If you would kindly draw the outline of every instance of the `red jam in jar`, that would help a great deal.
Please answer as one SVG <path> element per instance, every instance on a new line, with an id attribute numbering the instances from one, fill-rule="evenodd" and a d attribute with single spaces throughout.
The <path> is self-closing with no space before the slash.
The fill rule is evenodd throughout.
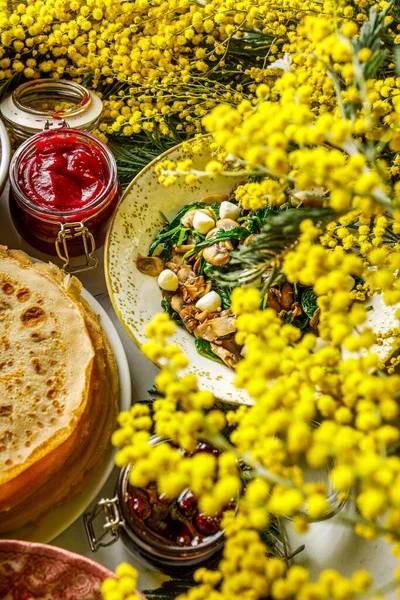
<path id="1" fill-rule="evenodd" d="M 51 135 L 36 141 L 33 153 L 22 160 L 17 176 L 20 189 L 37 207 L 58 211 L 68 211 L 81 208 L 93 202 L 103 194 L 107 186 L 109 174 L 109 170 L 100 150 L 96 146 L 85 143 L 80 140 L 72 133 L 61 136 L 56 132 Z"/>
<path id="2" fill-rule="evenodd" d="M 82 230 L 88 239 L 94 240 L 97 248 L 103 244 L 107 225 L 120 196 L 120 188 L 117 177 L 115 159 L 106 145 L 89 133 L 65 127 L 54 130 L 44 131 L 28 139 L 15 153 L 10 168 L 11 193 L 10 198 L 10 208 L 14 223 L 20 234 L 31 246 L 47 254 L 57 254 L 56 240 L 62 240 L 69 256 L 79 256 L 85 254 Z"/>

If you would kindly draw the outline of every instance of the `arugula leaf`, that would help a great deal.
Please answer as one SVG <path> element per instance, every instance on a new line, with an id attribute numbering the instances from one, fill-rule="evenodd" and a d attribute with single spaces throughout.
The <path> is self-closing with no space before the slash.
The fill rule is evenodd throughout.
<path id="1" fill-rule="evenodd" d="M 311 318 L 318 307 L 317 304 L 317 296 L 312 288 L 307 288 L 302 292 L 300 301 L 301 307 L 303 311 L 307 316 Z"/>
<path id="2" fill-rule="evenodd" d="M 182 228 L 179 233 L 179 235 L 176 242 L 176 246 L 178 247 L 182 245 L 186 237 L 187 231 L 189 231 L 189 228 Z"/>
<path id="3" fill-rule="evenodd" d="M 214 234 L 208 238 L 196 245 L 195 252 L 202 249 L 221 241 L 232 240 L 240 241 L 248 237 L 249 233 L 248 229 L 243 227 L 236 227 L 228 231 L 219 230 Z"/>
<path id="4" fill-rule="evenodd" d="M 231 297 L 230 299 L 231 290 L 227 288 L 222 288 L 217 286 L 213 286 L 213 290 L 220 295 L 222 303 L 222 308 L 225 309 L 229 309 L 231 305 Z"/>
<path id="5" fill-rule="evenodd" d="M 298 316 L 293 319 L 292 324 L 296 326 L 298 328 L 302 330 L 306 328 L 308 325 L 310 320 L 308 316 L 304 312 L 303 314 Z"/>
<path id="6" fill-rule="evenodd" d="M 201 256 L 200 259 L 200 263 L 198 271 L 198 276 L 200 276 L 204 274 L 205 270 L 205 268 L 207 264 L 203 256 Z"/>
<path id="7" fill-rule="evenodd" d="M 221 364 L 225 364 L 211 349 L 210 342 L 199 338 L 196 338 L 194 342 L 195 347 L 198 353 L 205 358 L 212 360 Z"/>
<path id="8" fill-rule="evenodd" d="M 165 229 L 165 226 L 163 229 L 156 237 L 151 244 L 149 249 L 148 256 L 152 256 L 154 252 L 158 245 L 165 242 L 169 238 L 170 238 L 176 234 L 180 235 L 179 234 L 182 228 L 180 224 L 173 228 Z"/>

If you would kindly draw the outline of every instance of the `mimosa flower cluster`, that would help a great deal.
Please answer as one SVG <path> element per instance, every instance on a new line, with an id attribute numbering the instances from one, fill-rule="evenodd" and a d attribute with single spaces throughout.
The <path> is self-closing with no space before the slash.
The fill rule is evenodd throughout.
<path id="1" fill-rule="evenodd" d="M 198 583 L 181 600 L 221 600 L 271 598 L 278 600 L 354 599 L 363 595 L 377 599 L 399 586 L 400 574 L 396 571 L 388 581 L 373 581 L 369 572 L 357 571 L 349 580 L 332 570 L 324 571 L 312 582 L 306 569 L 276 557 L 263 536 L 275 518 L 290 518 L 298 535 L 307 532 L 310 522 L 332 516 L 350 526 L 358 536 L 371 541 L 383 536 L 396 557 L 400 558 L 400 438 L 399 415 L 400 375 L 396 372 L 399 334 L 391 331 L 394 353 L 384 369 L 376 352 L 380 338 L 366 325 L 367 311 L 364 300 L 378 293 L 400 318 L 399 249 L 400 80 L 394 47 L 398 42 L 399 13 L 396 4 L 362 2 L 330 4 L 334 18 L 319 14 L 297 15 L 299 21 L 289 55 L 274 64 L 282 71 L 272 85 L 262 81 L 256 90 L 256 101 L 245 99 L 236 106 L 221 104 L 202 120 L 211 135 L 215 157 L 202 172 L 192 169 L 191 161 L 166 161 L 159 166 L 160 182 L 169 187 L 182 175 L 190 183 L 199 178 L 240 171 L 250 180 L 235 190 L 236 198 L 248 209 L 277 205 L 331 207 L 332 220 L 325 228 L 305 217 L 297 241 L 280 256 L 281 273 L 290 283 L 314 287 L 320 312 L 318 336 L 282 322 L 272 309 L 261 310 L 263 292 L 257 286 L 233 290 L 231 309 L 236 316 L 237 342 L 247 349 L 236 370 L 236 385 L 247 390 L 255 404 L 222 411 L 210 394 L 200 391 L 193 376 L 179 374 L 187 364 L 178 349 L 166 343 L 174 325 L 161 316 L 148 326 L 149 342 L 142 348 L 146 355 L 163 366 L 156 382 L 162 396 L 148 412 L 154 432 L 189 450 L 200 438 L 220 448 L 222 455 L 197 468 L 173 449 L 145 449 L 135 464 L 139 484 L 149 469 L 163 492 L 171 496 L 192 485 L 203 511 L 217 514 L 231 497 L 239 496 L 237 513 L 224 516 L 227 542 L 217 571 L 199 570 L 194 577 Z M 150 425 L 143 429 L 134 407 L 114 440 L 120 447 L 119 464 L 126 464 L 140 449 L 133 436 L 149 435 Z M 329 470 L 329 482 L 308 482 L 305 473 Z M 353 517 L 340 509 L 346 501 L 356 507 Z M 246 464 L 246 486 L 237 466 Z"/>
<path id="2" fill-rule="evenodd" d="M 315 111 L 326 114 L 336 107 L 334 83 L 319 69 L 313 46 L 323 59 L 332 58 L 334 72 L 348 83 L 354 83 L 358 67 L 348 63 L 348 46 L 345 41 L 336 42 L 334 24 L 343 23 L 343 35 L 348 39 L 357 34 L 368 19 L 369 9 L 384 10 L 389 2 L 365 0 L 340 1 L 288 0 L 277 3 L 271 0 L 209 0 L 205 3 L 186 0 L 136 0 L 132 2 L 105 0 L 28 0 L 11 4 L 3 0 L 0 4 L 0 79 L 5 89 L 24 79 L 67 77 L 86 84 L 101 95 L 105 102 L 105 110 L 99 132 L 103 136 L 115 135 L 134 136 L 142 132 L 156 139 L 184 137 L 204 130 L 202 119 L 214 107 L 222 103 L 234 108 L 244 100 L 251 106 L 257 105 L 261 96 L 275 101 L 281 93 L 280 85 L 276 86 L 278 69 L 269 67 L 289 52 L 293 57 L 293 68 L 309 75 L 301 75 L 302 96 L 308 96 Z M 374 90 L 374 110 L 382 119 L 391 120 L 391 94 L 398 84 L 391 68 Z M 388 46 L 399 45 L 398 16 L 387 17 Z M 358 59 L 362 67 L 372 68 L 376 58 L 369 47 L 361 47 Z M 357 102 L 359 93 L 352 85 L 343 101 Z M 365 124 L 361 120 L 356 126 L 359 135 L 363 135 Z"/>
<path id="3" fill-rule="evenodd" d="M 387 589 L 399 587 L 399 571 L 388 581 L 375 583 L 369 573 L 360 570 L 348 579 L 329 569 L 312 582 L 306 569 L 275 556 L 264 535 L 276 518 L 291 518 L 297 533 L 306 533 L 309 523 L 335 513 L 367 541 L 382 535 L 400 559 L 400 457 L 398 335 L 394 332 L 394 354 L 384 373 L 376 352 L 377 334 L 366 326 L 367 312 L 362 300 L 379 292 L 388 306 L 399 304 L 400 232 L 400 7 L 394 0 L 281 0 L 133 0 L 28 0 L 18 3 L 0 2 L 0 80 L 3 92 L 24 79 L 68 77 L 88 85 L 103 98 L 105 110 L 97 133 L 103 137 L 124 136 L 137 140 L 183 139 L 204 131 L 211 133 L 215 156 L 203 172 L 193 171 L 190 160 L 175 164 L 169 160 L 159 167 L 160 182 L 169 187 L 182 175 L 188 183 L 223 172 L 240 171 L 249 180 L 234 191 L 245 209 L 281 204 L 330 206 L 333 218 L 325 229 L 305 218 L 297 242 L 279 258 L 283 274 L 290 283 L 312 286 L 319 299 L 319 338 L 282 322 L 272 310 L 261 310 L 261 293 L 256 287 L 234 291 L 231 308 L 237 316 L 237 341 L 248 349 L 236 372 L 236 385 L 247 390 L 255 404 L 223 410 L 210 392 L 199 389 L 195 376 L 181 372 L 189 363 L 178 347 L 167 343 L 175 325 L 163 314 L 147 325 L 148 342 L 142 348 L 148 358 L 162 366 L 155 383 L 160 396 L 149 406 L 138 404 L 119 416 L 119 427 L 113 437 L 119 467 L 132 463 L 131 483 L 139 487 L 156 480 L 160 492 L 172 498 L 188 486 L 197 497 L 202 511 L 214 516 L 233 498 L 237 499 L 238 512 L 226 512 L 223 521 L 226 538 L 223 556 L 216 571 L 201 569 L 195 573 L 196 584 L 181 600 L 256 600 L 269 596 L 276 600 L 352 600 L 365 594 L 378 600 Z M 124 564 L 101 586 L 105 600 L 134 600 L 138 573 Z M 175 446 L 192 451 L 201 439 L 221 449 L 218 457 L 206 454 L 183 456 Z M 304 472 L 325 469 L 330 473 L 328 482 L 307 483 Z M 339 509 L 346 501 L 356 506 L 355 517 L 342 514 Z M 153 432 L 176 445 L 149 443 Z"/>

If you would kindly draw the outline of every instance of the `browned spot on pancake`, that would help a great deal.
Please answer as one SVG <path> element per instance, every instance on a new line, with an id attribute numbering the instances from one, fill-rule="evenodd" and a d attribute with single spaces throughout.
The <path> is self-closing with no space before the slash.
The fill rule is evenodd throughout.
<path id="1" fill-rule="evenodd" d="M 10 343 L 8 338 L 6 337 L 8 336 L 3 336 L 2 339 L 2 344 L 4 348 L 5 352 L 6 351 L 10 348 Z"/>
<path id="2" fill-rule="evenodd" d="M 13 366 L 14 362 L 11 358 L 7 363 L 7 364 L 9 367 Z"/>
<path id="3" fill-rule="evenodd" d="M 27 413 L 27 416 L 30 418 L 34 418 L 36 417 L 36 413 Z"/>
<path id="4" fill-rule="evenodd" d="M 18 301 L 22 303 L 28 301 L 31 296 L 31 293 L 29 289 L 25 287 L 17 290 L 16 295 Z"/>
<path id="5" fill-rule="evenodd" d="M 29 441 L 25 441 L 24 444 L 24 446 L 28 448 L 29 446 L 30 448 L 31 442 Z"/>
<path id="6" fill-rule="evenodd" d="M 39 396 L 35 396 L 33 399 L 32 404 L 32 406 L 34 406 L 40 402 L 40 398 Z"/>
<path id="7" fill-rule="evenodd" d="M 53 400 L 52 403 L 53 407 L 58 408 L 59 406 L 59 402 L 57 400 Z M 1 412 L 0 414 L 1 416 Z"/>
<path id="8" fill-rule="evenodd" d="M 41 334 L 35 332 L 31 334 L 31 339 L 35 342 L 37 342 L 41 340 L 42 338 Z M 30 351 L 31 354 L 34 354 L 34 351 Z"/>
<path id="9" fill-rule="evenodd" d="M 12 442 L 13 438 L 13 434 L 9 431 L 5 431 L 0 439 L 0 444 L 4 445 L 6 447 Z"/>
<path id="10" fill-rule="evenodd" d="M 39 421 L 36 423 L 39 428 L 43 428 L 44 426 L 45 425 L 41 422 Z"/>
<path id="11" fill-rule="evenodd" d="M 10 295 L 13 294 L 14 290 L 14 287 L 9 282 L 5 282 L 2 286 L 2 290 L 6 295 Z"/>
<path id="12" fill-rule="evenodd" d="M 5 460 L 5 465 L 7 466 L 11 466 L 13 463 L 11 459 L 9 458 Z"/>
<path id="13" fill-rule="evenodd" d="M 51 399 L 55 398 L 56 394 L 56 390 L 54 388 L 50 388 L 46 394 L 47 398 Z"/>
<path id="14" fill-rule="evenodd" d="M 13 411 L 12 406 L 11 404 L 7 405 L 0 405 L 0 417 L 7 417 L 11 415 Z"/>
<path id="15" fill-rule="evenodd" d="M 29 327 L 34 327 L 43 324 L 46 320 L 46 315 L 44 311 L 41 307 L 37 306 L 33 306 L 24 311 L 21 315 L 21 320 L 24 326 Z"/>
<path id="16" fill-rule="evenodd" d="M 27 437 L 31 437 L 32 435 L 32 431 L 30 430 L 25 430 L 25 434 Z"/>
<path id="17" fill-rule="evenodd" d="M 31 361 L 31 363 L 35 371 L 39 374 L 43 371 L 42 370 L 41 364 L 39 358 L 32 358 Z"/>
<path id="18" fill-rule="evenodd" d="M 11 306 L 9 303 L 2 301 L 0 301 L 0 314 L 4 319 L 6 316 L 6 310 L 12 307 Z"/>
<path id="19" fill-rule="evenodd" d="M 54 417 L 50 419 L 50 424 L 52 425 L 56 423 L 56 417 L 55 419 Z"/>

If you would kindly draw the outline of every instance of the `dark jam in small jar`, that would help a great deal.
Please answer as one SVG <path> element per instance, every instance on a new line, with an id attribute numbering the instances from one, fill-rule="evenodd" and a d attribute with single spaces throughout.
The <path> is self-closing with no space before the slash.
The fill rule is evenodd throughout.
<path id="1" fill-rule="evenodd" d="M 183 547 L 188 546 L 195 547 L 207 542 L 211 538 L 221 532 L 221 515 L 212 517 L 204 514 L 199 511 L 196 500 L 190 490 L 183 491 L 177 499 L 169 500 L 158 494 L 157 487 L 154 483 L 150 483 L 145 489 L 129 486 L 127 491 L 128 517 L 133 527 L 138 529 L 144 537 L 154 540 L 166 545 Z"/>
<path id="2" fill-rule="evenodd" d="M 115 160 L 110 150 L 98 139 L 89 133 L 67 127 L 57 129 L 44 131 L 30 138 L 19 147 L 12 160 L 10 167 L 10 209 L 14 223 L 21 236 L 33 247 L 47 254 L 57 254 L 61 257 L 88 255 L 88 248 L 92 251 L 103 244 L 107 225 L 120 196 L 120 188 L 117 177 Z"/>
<path id="3" fill-rule="evenodd" d="M 132 467 L 126 467 L 121 472 L 114 499 L 101 499 L 92 512 L 85 514 L 84 519 L 89 542 L 93 551 L 104 545 L 108 545 L 113 541 L 103 541 L 111 534 L 115 540 L 121 538 L 129 550 L 143 561 L 147 565 L 169 574 L 177 574 L 194 571 L 200 566 L 212 567 L 219 557 L 224 545 L 224 534 L 221 525 L 223 515 L 208 516 L 200 511 L 196 499 L 189 489 L 184 490 L 177 498 L 171 499 L 159 494 L 156 483 L 151 482 L 145 487 L 135 487 L 130 484 L 129 477 Z M 106 517 L 106 523 L 100 536 L 94 532 L 94 521 L 103 510 Z M 200 443 L 194 453 L 209 452 L 217 455 L 219 450 Z M 236 510 L 236 503 L 233 499 L 223 511 Z M 151 443 L 165 443 L 159 438 L 154 438 Z"/>

